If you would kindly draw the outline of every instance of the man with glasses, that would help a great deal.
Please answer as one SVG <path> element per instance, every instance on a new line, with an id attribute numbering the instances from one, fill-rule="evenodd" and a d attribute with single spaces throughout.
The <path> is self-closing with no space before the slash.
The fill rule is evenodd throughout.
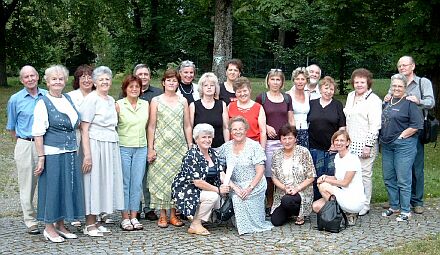
<path id="1" fill-rule="evenodd" d="M 144 64 L 139 64 L 135 66 L 132 74 L 141 79 L 142 83 L 142 89 L 143 93 L 140 98 L 147 101 L 151 103 L 152 98 L 159 95 L 163 93 L 161 89 L 154 87 L 150 85 L 151 76 L 151 72 L 148 66 Z M 150 193 L 148 187 L 147 177 L 148 165 L 148 161 L 147 163 L 146 170 L 143 179 L 143 193 L 145 205 L 143 208 L 144 215 L 146 220 L 154 221 L 158 220 L 158 218 L 154 211 L 149 207 L 150 201 Z"/>
<path id="2" fill-rule="evenodd" d="M 415 67 L 414 59 L 410 56 L 403 56 L 398 60 L 397 66 L 399 73 L 405 75 L 408 80 L 407 90 L 406 88 L 407 95 L 406 99 L 416 103 L 426 116 L 428 110 L 433 108 L 435 105 L 433 90 L 431 81 L 426 78 L 419 77 L 414 73 Z M 424 190 L 424 146 L 421 142 L 421 131 L 419 131 L 419 138 L 417 144 L 417 153 L 412 169 L 412 181 L 411 204 L 413 207 L 415 213 L 420 214 L 424 212 L 423 202 Z M 391 91 L 389 91 L 388 95 L 385 96 L 385 101 L 389 101 L 391 97 Z"/>
<path id="3" fill-rule="evenodd" d="M 315 64 L 311 64 L 313 65 L 309 65 L 306 69 L 308 72 L 310 81 L 308 82 L 310 83 L 305 85 L 304 91 L 308 92 L 310 96 L 310 100 L 316 99 L 321 97 L 320 91 L 319 90 L 318 83 L 321 77 L 321 70 L 319 66 Z"/>
<path id="4" fill-rule="evenodd" d="M 10 132 L 12 137 L 16 142 L 14 153 L 14 159 L 16 163 L 20 196 L 20 201 L 23 213 L 24 222 L 28 229 L 27 232 L 30 234 L 39 234 L 38 223 L 35 217 L 35 212 L 33 204 L 33 200 L 35 189 L 37 182 L 37 178 L 33 173 L 38 161 L 39 156 L 36 150 L 34 139 L 31 134 L 32 130 L 34 109 L 37 101 L 46 95 L 47 91 L 38 87 L 39 76 L 35 68 L 31 66 L 24 66 L 20 71 L 20 81 L 24 86 L 24 88 L 10 97 L 7 107 L 7 113 L 8 117 L 6 129 Z"/>

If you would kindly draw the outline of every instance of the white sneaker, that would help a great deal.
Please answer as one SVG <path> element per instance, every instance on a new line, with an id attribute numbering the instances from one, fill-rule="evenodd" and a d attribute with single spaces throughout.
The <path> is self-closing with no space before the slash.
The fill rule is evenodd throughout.
<path id="1" fill-rule="evenodd" d="M 111 231 L 107 228 L 101 225 L 102 226 L 98 226 L 97 228 L 99 232 L 104 233 L 111 233 Z"/>
<path id="2" fill-rule="evenodd" d="M 370 209 L 366 206 L 364 206 L 362 210 L 359 212 L 359 216 L 364 216 L 368 214 Z"/>

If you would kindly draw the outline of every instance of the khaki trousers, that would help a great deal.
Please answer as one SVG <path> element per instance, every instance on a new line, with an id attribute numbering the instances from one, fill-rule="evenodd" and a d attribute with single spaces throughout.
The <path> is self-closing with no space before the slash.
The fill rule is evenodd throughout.
<path id="1" fill-rule="evenodd" d="M 35 218 L 35 212 L 33 204 L 33 199 L 38 177 L 35 177 L 33 173 L 38 161 L 38 156 L 34 142 L 21 139 L 17 139 L 17 141 L 14 152 L 14 159 L 16 163 L 17 172 L 18 176 L 18 181 L 20 197 L 20 201 L 23 213 L 24 223 L 28 227 L 39 224 Z"/>
<path id="2" fill-rule="evenodd" d="M 203 222 L 208 222 L 210 218 L 213 209 L 218 209 L 220 206 L 220 196 L 215 192 L 202 190 L 200 194 L 200 203 L 194 217 L 194 220 L 200 220 Z"/>

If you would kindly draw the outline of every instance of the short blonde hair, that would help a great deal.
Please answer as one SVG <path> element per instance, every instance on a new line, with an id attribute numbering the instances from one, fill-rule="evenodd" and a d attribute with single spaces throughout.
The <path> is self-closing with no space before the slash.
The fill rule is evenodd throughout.
<path id="1" fill-rule="evenodd" d="M 308 84 L 310 81 L 309 73 L 308 72 L 306 68 L 304 67 L 300 67 L 296 68 L 296 69 L 292 71 L 292 75 L 291 80 L 293 82 L 295 81 L 293 80 L 301 74 L 304 75 Z"/>
<path id="2" fill-rule="evenodd" d="M 51 66 L 45 70 L 44 80 L 47 82 L 49 78 L 53 76 L 55 74 L 59 73 L 63 74 L 63 76 L 66 83 L 68 81 L 69 73 L 68 69 L 62 65 L 53 65 Z"/>
<path id="3" fill-rule="evenodd" d="M 220 88 L 217 76 L 212 72 L 207 72 L 202 75 L 198 82 L 198 92 L 201 99 L 203 96 L 203 84 L 205 84 L 207 82 L 214 82 L 215 86 L 215 97 L 218 97 L 220 92 Z"/>

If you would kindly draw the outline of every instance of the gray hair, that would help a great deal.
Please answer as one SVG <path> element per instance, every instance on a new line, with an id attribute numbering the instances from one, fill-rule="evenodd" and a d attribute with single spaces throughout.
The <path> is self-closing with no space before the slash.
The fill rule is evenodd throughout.
<path id="1" fill-rule="evenodd" d="M 48 81 L 48 79 L 54 75 L 59 73 L 63 74 L 63 76 L 66 83 L 68 81 L 69 73 L 68 69 L 62 65 L 53 65 L 51 66 L 45 70 L 44 80 Z"/>
<path id="2" fill-rule="evenodd" d="M 299 67 L 294 70 L 293 70 L 292 74 L 292 78 L 291 79 L 293 83 L 295 81 L 293 80 L 301 74 L 303 74 L 305 77 L 308 84 L 310 81 L 309 74 L 306 68 L 304 67 Z"/>
<path id="3" fill-rule="evenodd" d="M 245 126 L 246 132 L 249 128 L 249 125 L 247 121 L 243 116 L 239 115 L 237 116 L 236 116 L 230 119 L 228 124 L 228 128 L 231 133 L 231 128 L 233 123 L 238 122 L 240 122 L 244 124 Z"/>
<path id="4" fill-rule="evenodd" d="M 319 74 L 321 77 L 322 72 L 321 68 L 317 65 L 316 64 L 312 64 L 308 66 L 307 65 L 306 69 L 309 73 L 310 69 L 310 68 L 314 66 L 318 68 L 319 70 Z"/>
<path id="5" fill-rule="evenodd" d="M 408 82 L 408 80 L 406 76 L 402 74 L 398 73 L 399 74 L 394 74 L 391 78 L 391 82 L 392 84 L 393 80 L 400 80 L 404 83 L 404 87 L 407 88 Z M 390 85 L 391 87 L 391 84 Z"/>
<path id="6" fill-rule="evenodd" d="M 207 72 L 202 75 L 198 82 L 198 92 L 201 99 L 203 96 L 203 84 L 204 84 L 211 81 L 214 82 L 215 86 L 215 95 L 213 96 L 218 96 L 220 92 L 220 88 L 217 76 L 212 72 Z"/>
<path id="7" fill-rule="evenodd" d="M 285 76 L 282 70 L 280 69 L 271 69 L 266 76 L 265 82 L 265 86 L 268 90 L 269 89 L 268 80 L 273 76 L 279 76 L 281 78 L 282 82 L 282 84 L 280 88 L 281 90 L 284 86 L 285 80 Z"/>
<path id="8" fill-rule="evenodd" d="M 24 69 L 29 68 L 35 73 L 38 78 L 39 76 L 39 75 L 37 71 L 34 67 L 29 65 L 24 65 L 26 66 L 23 66 L 20 70 L 19 74 L 20 78 L 21 79 L 23 75 Z"/>
<path id="9" fill-rule="evenodd" d="M 195 141 L 201 134 L 208 134 L 212 136 L 212 138 L 214 137 L 214 133 L 215 133 L 214 129 L 210 124 L 204 123 L 200 123 L 195 126 L 193 130 L 193 137 Z"/>
<path id="10" fill-rule="evenodd" d="M 195 62 L 193 62 L 189 60 L 184 60 L 186 61 L 182 61 L 179 67 L 179 72 L 184 68 L 188 67 L 192 67 L 194 71 L 194 76 L 196 73 L 196 67 L 194 63 Z"/>
<path id="11" fill-rule="evenodd" d="M 133 70 L 133 75 L 136 76 L 137 69 L 138 70 L 144 68 L 146 68 L 150 74 L 151 76 L 151 71 L 149 67 L 145 64 L 139 64 L 135 66 Z"/>
<path id="12" fill-rule="evenodd" d="M 92 77 L 94 84 L 97 81 L 98 77 L 104 74 L 106 74 L 110 76 L 111 79 L 112 77 L 112 72 L 110 68 L 106 66 L 99 66 L 93 70 Z"/>

